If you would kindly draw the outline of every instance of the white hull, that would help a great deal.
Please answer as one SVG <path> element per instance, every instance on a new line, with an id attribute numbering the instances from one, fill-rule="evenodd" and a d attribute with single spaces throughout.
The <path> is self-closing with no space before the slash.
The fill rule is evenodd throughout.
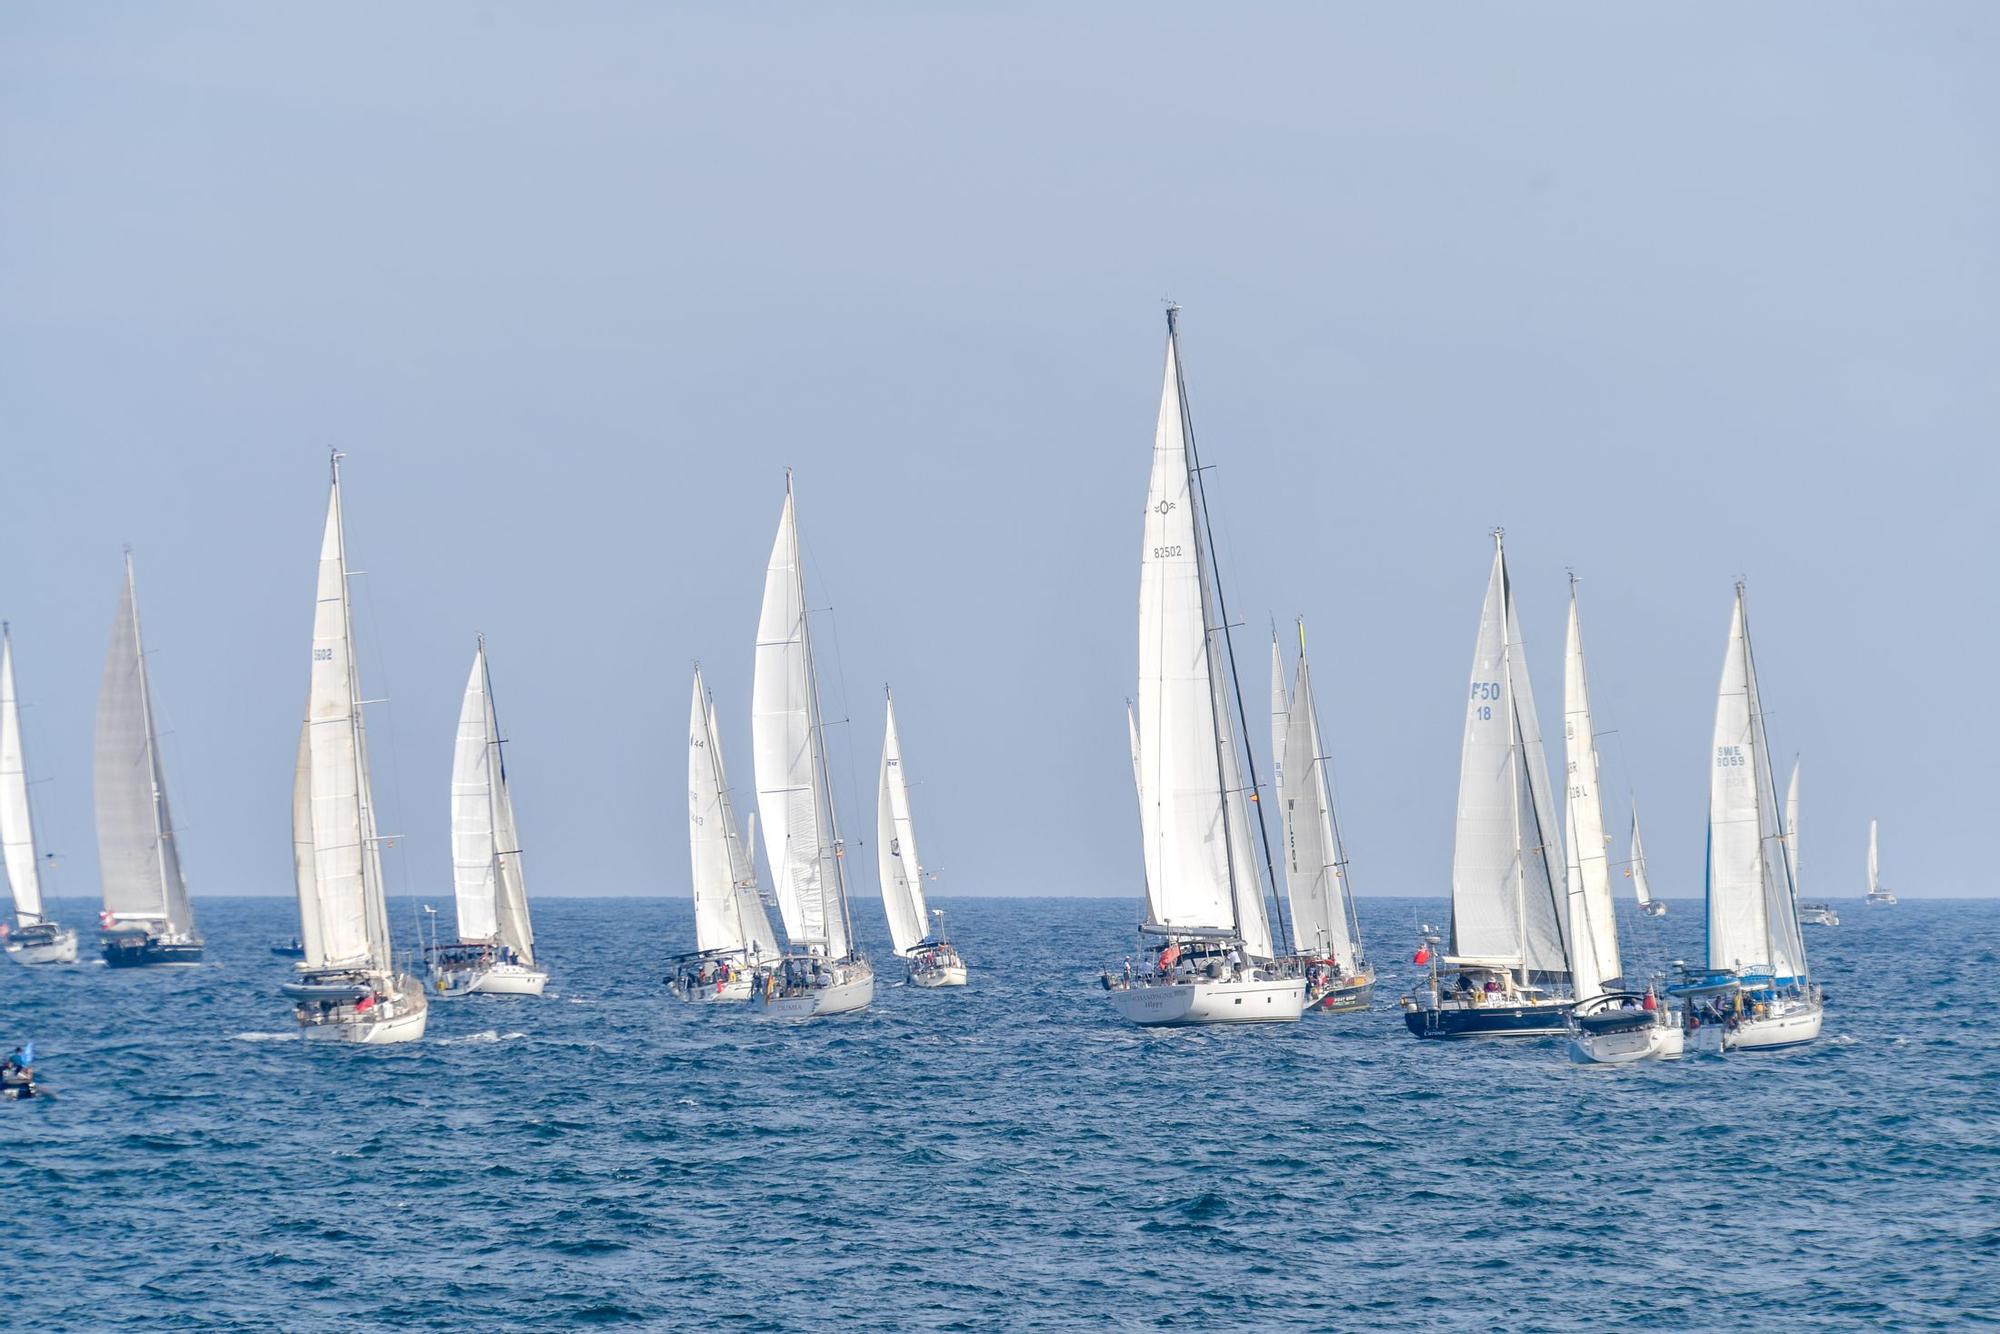
<path id="1" fill-rule="evenodd" d="M 1306 983 L 1301 977 L 1248 981 L 1204 981 L 1167 985 L 1138 985 L 1112 990 L 1111 1001 L 1125 1019 L 1143 1026 L 1167 1026 L 1298 1021 L 1304 1013 Z"/>
<path id="2" fill-rule="evenodd" d="M 761 1012 L 764 1017 L 801 1019 L 863 1010 L 872 1003 L 875 985 L 874 972 L 865 965 L 849 965 L 849 978 L 824 988 L 816 988 L 799 995 L 768 997 L 761 1001 Z"/>
<path id="3" fill-rule="evenodd" d="M 1572 1033 L 1569 1050 L 1571 1060 L 1580 1064 L 1598 1063 L 1618 1064 L 1657 1059 L 1679 1059 L 1684 1053 L 1684 1036 L 1679 1023 L 1671 1022 L 1635 1032 L 1599 1035 Z"/>
<path id="4" fill-rule="evenodd" d="M 428 1016 L 428 1003 L 420 986 L 411 978 L 404 978 L 395 996 L 365 1012 L 347 1014 L 331 1021 L 301 1024 L 301 1036 L 305 1041 L 366 1045 L 384 1045 L 416 1041 L 424 1035 Z"/>
<path id="5" fill-rule="evenodd" d="M 1894 893 L 1882 893 L 1870 893 L 1865 900 L 1866 905 L 1872 907 L 1894 906 L 1898 901 Z"/>
<path id="6" fill-rule="evenodd" d="M 22 965 L 73 963 L 77 960 L 77 935 L 74 929 L 64 930 L 55 940 L 44 944 L 22 945 L 10 941 L 5 947 L 7 957 Z"/>
<path id="7" fill-rule="evenodd" d="M 704 986 L 698 984 L 689 992 L 674 991 L 675 995 L 690 1003 L 703 1004 L 734 1002 L 748 1002 L 751 998 L 752 976 L 747 970 L 739 970 L 726 982 L 719 986 L 712 982 Z"/>
<path id="8" fill-rule="evenodd" d="M 548 974 L 544 971 L 516 964 L 498 964 L 486 969 L 475 971 L 451 971 L 434 975 L 438 995 L 449 997 L 476 994 L 542 996 L 548 980 Z"/>
<path id="9" fill-rule="evenodd" d="M 958 963 L 919 970 L 912 968 L 908 978 L 910 984 L 922 988 L 961 987 L 967 985 L 968 975 L 966 965 Z"/>
<path id="10" fill-rule="evenodd" d="M 1769 1050 L 1811 1043 L 1820 1036 L 1823 1019 L 1823 1008 L 1815 1004 L 1760 1017 L 1747 1017 L 1740 1020 L 1735 1031 L 1726 1037 L 1727 1048 L 1735 1050 Z"/>

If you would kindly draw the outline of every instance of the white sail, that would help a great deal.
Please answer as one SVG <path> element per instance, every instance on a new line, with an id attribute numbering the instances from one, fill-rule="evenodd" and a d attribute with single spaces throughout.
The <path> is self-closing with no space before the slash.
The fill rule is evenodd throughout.
<path id="1" fill-rule="evenodd" d="M 885 735 L 880 774 L 877 841 L 878 872 L 892 941 L 896 953 L 907 958 L 927 935 L 927 907 L 922 887 L 922 872 L 916 849 L 906 777 L 903 767 L 892 697 L 886 703 Z"/>
<path id="2" fill-rule="evenodd" d="M 1288 704 L 1286 723 L 1279 749 L 1281 770 L 1288 777 L 1280 796 L 1287 887 L 1294 938 L 1300 951 L 1314 958 L 1334 958 L 1347 971 L 1356 968 L 1359 950 L 1351 931 L 1345 880 L 1345 860 L 1333 814 L 1330 779 L 1316 716 L 1316 703 L 1302 634 L 1298 668 Z"/>
<path id="3" fill-rule="evenodd" d="M 1786 849 L 1789 857 L 1793 892 L 1797 894 L 1800 884 L 1799 807 L 1800 801 L 1800 762 L 1795 759 L 1789 782 L 1785 806 L 1784 825 Z"/>
<path id="4" fill-rule="evenodd" d="M 13 661 L 10 631 L 0 630 L 0 843 L 18 925 L 25 927 L 43 922 L 43 902 L 31 812 Z"/>
<path id="5" fill-rule="evenodd" d="M 1580 999 L 1596 994 L 1622 974 L 1610 880 L 1586 668 L 1575 587 L 1572 583 L 1566 639 L 1564 714 L 1566 775 L 1565 824 L 1569 853 L 1567 863 L 1569 954 L 1575 995 Z"/>
<path id="6" fill-rule="evenodd" d="M 94 792 L 104 906 L 114 919 L 151 922 L 166 936 L 192 933 L 194 925 L 178 853 L 160 757 L 139 624 L 132 559 L 126 554 L 126 576 L 100 689 L 95 742 Z"/>
<path id="7" fill-rule="evenodd" d="M 489 746 L 497 888 L 496 903 L 500 941 L 516 955 L 520 964 L 534 966 L 534 935 L 527 901 L 519 836 L 505 762 L 504 740 L 499 727 L 491 680 L 490 663 L 486 658 L 482 639 L 478 656 L 485 678 L 485 723 Z"/>
<path id="8" fill-rule="evenodd" d="M 1805 965 L 1771 773 L 1768 746 L 1749 637 L 1743 590 L 1738 586 L 1719 690 L 1712 749 L 1707 902 L 1708 966 L 1785 979 L 1803 975 Z"/>
<path id="9" fill-rule="evenodd" d="M 1280 812 L 1286 810 L 1286 753 L 1291 707 L 1284 665 L 1276 634 L 1274 629 L 1271 646 L 1271 691 L 1272 789 Z"/>
<path id="10" fill-rule="evenodd" d="M 699 667 L 695 669 L 689 729 L 689 830 L 697 950 L 741 955 L 754 964 L 774 961 L 779 955 L 769 921 L 756 895 L 754 871 L 749 850 L 736 831 L 713 709 Z"/>
<path id="11" fill-rule="evenodd" d="M 1867 892 L 1872 895 L 1880 892 L 1877 829 L 1877 821 L 1871 819 L 1867 863 Z"/>
<path id="12" fill-rule="evenodd" d="M 300 942 L 308 959 L 324 957 L 319 938 L 320 920 L 317 908 L 316 863 L 312 842 L 311 723 L 302 721 L 294 775 L 292 818 L 295 882 L 300 912 Z"/>
<path id="13" fill-rule="evenodd" d="M 1643 910 L 1652 903 L 1635 801 L 1632 807 L 1630 837 L 1630 865 L 1627 872 L 1632 880 L 1636 901 Z"/>
<path id="14" fill-rule="evenodd" d="M 306 723 L 309 737 L 309 838 L 293 840 L 310 844 L 313 873 L 310 912 L 302 914 L 302 941 L 307 945 L 306 966 L 311 969 L 349 967 L 389 972 L 392 962 L 351 627 L 338 470 L 336 460 L 319 562 Z"/>
<path id="15" fill-rule="evenodd" d="M 795 505 L 788 474 L 786 496 L 767 571 L 756 644 L 752 719 L 754 772 L 767 857 L 788 938 L 795 948 L 824 951 L 834 959 L 846 957 L 849 947 L 831 812 L 823 801 L 820 719 L 797 534 Z"/>
<path id="16" fill-rule="evenodd" d="M 1496 532 L 1494 559 L 1482 611 L 1467 696 L 1453 852 L 1451 953 L 1455 957 L 1557 977 L 1567 973 L 1560 866 L 1564 865 L 1550 799 L 1545 759 L 1501 541 Z"/>
<path id="17" fill-rule="evenodd" d="M 451 825 L 453 870 L 458 936 L 462 943 L 494 944 L 499 942 L 497 845 L 487 715 L 483 650 L 475 655 L 459 715 L 451 780 Z"/>
<path id="18" fill-rule="evenodd" d="M 1151 924 L 1159 928 L 1238 933 L 1254 957 L 1273 956 L 1260 879 L 1251 850 L 1244 785 L 1223 697 L 1218 618 L 1212 615 L 1183 419 L 1180 376 L 1174 337 L 1170 331 L 1145 515 L 1139 602 L 1138 753 Z"/>

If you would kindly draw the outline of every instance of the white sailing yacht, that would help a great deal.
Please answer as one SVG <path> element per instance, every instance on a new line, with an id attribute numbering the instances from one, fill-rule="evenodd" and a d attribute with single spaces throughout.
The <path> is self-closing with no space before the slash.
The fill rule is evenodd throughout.
<path id="1" fill-rule="evenodd" d="M 861 1010 L 873 1002 L 874 971 L 854 946 L 844 876 L 844 854 L 825 756 L 818 686 L 806 604 L 791 476 L 787 470 L 785 502 L 768 566 L 758 628 L 753 683 L 753 761 L 766 850 L 790 951 L 761 988 L 765 1014 L 799 1018 Z"/>
<path id="2" fill-rule="evenodd" d="M 1625 980 L 1610 881 L 1596 751 L 1576 585 L 1572 575 L 1565 655 L 1564 727 L 1565 751 L 1566 914 L 1572 990 L 1577 1002 L 1571 1016 L 1571 1059 L 1586 1063 L 1622 1063 L 1682 1055 L 1680 1017 L 1662 1002 L 1657 990 L 1635 991 Z"/>
<path id="3" fill-rule="evenodd" d="M 1561 1035 L 1570 1009 L 1564 864 L 1534 701 L 1505 560 L 1503 533 L 1494 531 L 1495 555 L 1481 615 L 1465 712 L 1453 855 L 1451 925 L 1447 952 L 1438 951 L 1443 938 L 1426 928 L 1419 960 L 1431 966 L 1420 984 L 1404 1001 L 1406 1026 L 1418 1038 L 1445 1038 Z"/>
<path id="4" fill-rule="evenodd" d="M 1867 867 L 1867 892 L 1865 901 L 1868 906 L 1889 906 L 1898 903 L 1896 895 L 1881 884 L 1879 877 L 1877 822 L 1871 818 Z"/>
<path id="5" fill-rule="evenodd" d="M 1635 800 L 1632 805 L 1629 842 L 1630 856 L 1627 874 L 1632 881 L 1636 900 L 1641 911 L 1646 917 L 1659 917 L 1667 914 L 1668 906 L 1665 901 L 1653 897 L 1650 890 Z"/>
<path id="6" fill-rule="evenodd" d="M 676 959 L 670 992 L 691 1002 L 748 1001 L 752 996 L 754 977 L 776 970 L 782 957 L 758 890 L 751 844 L 739 834 L 729 790 L 713 704 L 697 664 L 694 675 L 689 731 L 689 828 L 696 952 Z"/>
<path id="7" fill-rule="evenodd" d="M 1281 848 L 1293 935 L 1307 974 L 1307 1009 L 1340 1014 L 1369 1008 L 1376 974 L 1363 953 L 1346 857 L 1333 807 L 1330 765 L 1322 746 L 1301 620 L 1298 624 L 1299 652 L 1297 671 L 1289 692 L 1275 634 L 1272 649 L 1274 789 L 1280 814 Z"/>
<path id="8" fill-rule="evenodd" d="M 132 555 L 125 553 L 125 580 L 100 688 L 95 737 L 94 793 L 103 899 L 100 940 L 104 959 L 112 967 L 198 964 L 202 957 L 202 941 L 195 929 L 167 796 L 138 617 Z"/>
<path id="9" fill-rule="evenodd" d="M 1813 983 L 1802 939 L 1790 855 L 1780 819 L 1766 727 L 1750 638 L 1744 586 L 1738 583 L 1721 679 L 1712 745 L 1707 898 L 1707 974 L 1693 985 L 1729 986 L 1708 1004 L 1711 1018 L 1724 1018 L 1725 1047 L 1764 1050 L 1812 1042 L 1820 1033 L 1823 1015 L 1821 990 Z M 1726 1003 L 1729 1013 L 1719 1016 L 1715 1008 Z"/>
<path id="10" fill-rule="evenodd" d="M 1802 886 L 1800 846 L 1800 763 L 1795 760 L 1790 779 L 1785 808 L 1785 843 L 1790 862 L 1795 895 Z M 1798 913 L 1801 924 L 1834 927 L 1841 924 L 1837 913 L 1829 902 L 1799 900 Z"/>
<path id="11" fill-rule="evenodd" d="M 308 697 L 295 768 L 293 791 L 293 840 L 304 959 L 295 965 L 296 979 L 280 988 L 293 1001 L 301 1035 L 308 1040 L 371 1044 L 401 1043 L 422 1037 L 427 1022 L 427 1001 L 419 979 L 396 971 L 387 917 L 350 610 L 340 490 L 339 453 L 332 456 L 331 490 L 319 562 Z"/>
<path id="12" fill-rule="evenodd" d="M 14 902 L 14 923 L 0 922 L 0 945 L 8 958 L 22 964 L 74 963 L 77 956 L 77 931 L 64 927 L 45 913 L 16 690 L 10 627 L 0 625 L 0 850 Z"/>
<path id="13" fill-rule="evenodd" d="M 429 961 L 433 986 L 439 995 L 543 995 L 549 973 L 537 964 L 516 827 L 484 640 L 481 634 L 462 701 L 451 782 L 452 850 L 458 938 L 456 945 L 431 945 Z"/>
<path id="14" fill-rule="evenodd" d="M 1238 738 L 1247 730 L 1221 592 L 1206 529 L 1206 508 L 1178 354 L 1177 308 L 1169 308 L 1164 380 L 1153 449 L 1141 554 L 1138 693 L 1134 744 L 1149 918 L 1139 931 L 1160 943 L 1147 966 L 1102 978 L 1114 1005 L 1125 1018 L 1142 1025 L 1297 1021 L 1305 1009 L 1306 979 L 1294 962 L 1279 959 L 1265 910 L 1266 877 L 1276 881 L 1267 840 L 1261 874 L 1253 850 L 1248 798 L 1255 786 L 1244 781 Z"/>
<path id="15" fill-rule="evenodd" d="M 918 859 L 910 803 L 892 696 L 885 686 L 886 718 L 878 800 L 877 856 L 879 877 L 893 948 L 908 964 L 908 981 L 921 988 L 957 987 L 967 984 L 967 965 L 945 933 L 942 910 L 928 910 L 922 884 L 924 872 Z M 935 932 L 926 929 L 933 916 L 937 924 Z"/>

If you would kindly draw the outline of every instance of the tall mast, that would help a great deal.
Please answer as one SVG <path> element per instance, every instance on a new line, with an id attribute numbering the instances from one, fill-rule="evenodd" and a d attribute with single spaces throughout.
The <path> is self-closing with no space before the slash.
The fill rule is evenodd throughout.
<path id="1" fill-rule="evenodd" d="M 792 500 L 793 520 L 791 535 L 793 567 L 799 572 L 800 636 L 805 659 L 811 711 L 811 731 L 814 736 L 815 779 L 819 785 L 833 842 L 832 857 L 836 890 L 845 938 L 850 956 L 858 952 L 852 928 L 844 882 L 843 848 L 838 830 L 837 815 L 826 757 L 824 728 L 816 666 L 812 649 L 802 560 L 799 544 L 797 515 L 791 469 L 786 469 L 787 498 Z"/>
<path id="2" fill-rule="evenodd" d="M 1738 581 L 1736 591 L 1742 616 L 1746 679 L 1751 707 L 1752 744 L 1757 750 L 1757 762 L 1764 770 L 1761 780 L 1768 790 L 1774 815 L 1783 809 L 1776 786 L 1774 769 L 1770 762 L 1770 746 L 1755 665 L 1752 638 L 1750 632 L 1745 583 Z M 1810 966 L 1797 923 L 1797 897 L 1785 829 L 1781 825 L 1774 835 L 1780 843 L 1778 862 L 1784 874 L 1785 900 L 1790 917 L 1792 938 L 1797 939 L 1799 958 L 1790 962 L 1802 973 L 1807 984 L 1811 982 Z M 1760 799 L 1759 838 L 1759 863 L 1761 876 L 1770 876 L 1770 862 L 1763 845 L 1768 839 L 1762 827 Z M 1766 898 L 1765 928 L 1767 956 L 1775 955 L 1775 926 L 1769 912 Z M 1771 968 L 1775 985 L 1777 969 L 1773 960 Z"/>
<path id="3" fill-rule="evenodd" d="M 394 967 L 386 931 L 375 822 L 358 677 L 358 658 L 353 630 L 349 564 L 346 556 L 344 503 L 340 502 L 340 462 L 345 455 L 334 449 L 330 453 L 331 484 L 335 499 L 334 514 L 336 550 L 340 569 L 342 625 L 347 654 L 348 724 L 355 752 L 357 813 L 361 842 L 359 872 L 362 880 L 365 926 L 373 947 L 371 951 L 386 970 Z"/>
<path id="4" fill-rule="evenodd" d="M 1213 637 L 1216 628 L 1220 629 L 1238 716 L 1238 743 L 1249 772 L 1249 801 L 1257 806 L 1256 824 L 1264 856 L 1265 871 L 1278 917 L 1279 937 L 1273 944 L 1274 952 L 1282 943 L 1290 953 L 1296 950 L 1284 911 L 1283 896 L 1277 892 L 1277 879 L 1268 828 L 1264 821 L 1246 711 L 1233 651 L 1233 641 L 1214 545 L 1202 467 L 1199 462 L 1178 342 L 1178 305 L 1168 305 L 1167 320 L 1174 364 L 1176 395 L 1179 409 L 1191 490 L 1197 498 L 1202 522 L 1201 540 L 1195 542 L 1197 567 L 1201 570 L 1204 606 L 1212 588 L 1219 627 L 1208 627 L 1205 634 L 1211 674 L 1214 670 Z M 1225 773 L 1221 742 L 1228 725 L 1211 683 L 1210 696 L 1217 738 L 1216 757 L 1224 834 L 1225 854 L 1230 875 L 1232 906 L 1239 934 L 1243 928 L 1243 912 L 1233 847 L 1229 836 L 1229 794 L 1240 776 Z M 1256 888 L 1260 904 L 1265 890 L 1260 881 Z M 1243 869 L 1254 878 L 1254 868 Z"/>
<path id="5" fill-rule="evenodd" d="M 150 688 L 136 602 L 136 584 L 131 547 L 124 548 L 128 604 L 131 609 L 131 622 L 136 658 L 142 721 L 147 747 L 148 780 L 152 791 L 152 824 L 154 835 L 154 854 L 163 918 L 171 909 L 164 841 L 169 834 L 160 817 L 161 808 L 157 740 L 150 702 Z M 176 928 L 185 924 L 172 923 Z"/>
<path id="6" fill-rule="evenodd" d="M 1313 734 L 1316 740 L 1313 764 L 1319 771 L 1318 783 L 1326 805 L 1333 841 L 1333 864 L 1331 868 L 1338 882 L 1337 891 L 1342 899 L 1343 913 L 1347 920 L 1351 947 L 1355 954 L 1354 963 L 1365 957 L 1352 885 L 1345 875 L 1348 865 L 1331 776 L 1329 755 L 1320 753 L 1324 742 L 1319 732 L 1316 691 L 1312 718 Z M 1306 659 L 1306 634 L 1303 616 L 1296 621 L 1301 662 Z"/>

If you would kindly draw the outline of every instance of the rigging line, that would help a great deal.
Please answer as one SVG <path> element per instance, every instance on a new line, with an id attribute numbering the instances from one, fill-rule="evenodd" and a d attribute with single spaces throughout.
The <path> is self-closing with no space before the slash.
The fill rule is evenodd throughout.
<path id="1" fill-rule="evenodd" d="M 1231 634 L 1220 572 L 1216 559 L 1212 522 L 1198 453 L 1177 338 L 1178 307 L 1168 307 L 1169 337 L 1173 346 L 1177 397 L 1186 450 L 1199 502 L 1203 531 L 1206 536 L 1217 607 L 1242 736 L 1241 748 L 1253 792 L 1259 787 L 1254 754 L 1249 742 L 1249 726 Z M 1294 954 L 1297 948 L 1278 884 L 1269 831 L 1261 800 L 1252 800 L 1257 809 L 1255 819 L 1264 856 L 1265 870 L 1284 942 Z M 1259 885 L 1260 900 L 1264 887 Z"/>

